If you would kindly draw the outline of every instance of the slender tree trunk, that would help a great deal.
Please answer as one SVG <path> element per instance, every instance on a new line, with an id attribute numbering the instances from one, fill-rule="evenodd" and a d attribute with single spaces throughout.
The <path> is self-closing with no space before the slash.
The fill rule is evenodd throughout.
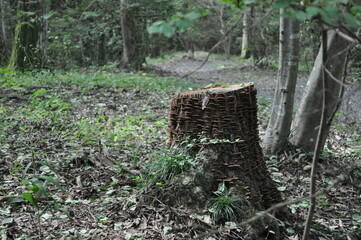
<path id="1" fill-rule="evenodd" d="M 38 9 L 40 9 L 39 3 L 40 2 L 36 1 L 23 0 L 19 2 L 19 8 L 24 14 L 19 21 L 18 25 L 16 26 L 14 39 L 12 49 L 11 56 L 9 62 L 9 67 L 18 69 L 23 70 L 29 68 L 40 67 L 40 61 L 38 45 L 39 33 L 39 24 L 37 16 L 33 16 L 27 13 L 32 12 L 37 12 Z"/>
<path id="2" fill-rule="evenodd" d="M 11 51 L 11 46 L 10 42 L 11 42 L 10 38 L 10 34 L 7 33 L 8 25 L 6 19 L 6 15 L 10 14 L 8 13 L 10 8 L 7 1 L 3 0 L 0 0 L 1 27 L 0 47 L 0 56 L 1 54 L 0 61 L 0 65 L 4 65 L 4 61 L 5 63 L 7 61 Z"/>
<path id="3" fill-rule="evenodd" d="M 322 48 L 321 48 L 316 59 L 314 67 L 310 75 L 301 104 L 292 124 L 292 128 L 294 133 L 291 139 L 292 143 L 306 151 L 311 152 L 314 150 L 315 142 L 317 138 L 318 129 L 320 126 L 320 122 L 322 106 L 322 55 Z M 335 113 L 335 109 L 339 106 L 341 93 L 343 90 L 343 85 L 342 80 L 346 66 L 347 51 L 349 44 L 344 38 L 337 34 L 333 29 L 328 32 L 328 60 L 326 64 L 326 71 L 329 71 L 327 82 L 328 88 L 325 94 L 326 100 L 327 100 L 325 108 L 326 114 L 325 116 L 328 123 L 325 127 L 325 131 L 321 139 L 321 146 L 324 146 L 330 127 L 330 123 Z"/>
<path id="4" fill-rule="evenodd" d="M 251 12 L 245 12 L 243 17 L 243 21 L 242 40 L 242 47 L 241 58 L 243 59 L 247 59 L 251 57 L 250 44 L 251 31 L 250 27 L 251 23 Z"/>
<path id="5" fill-rule="evenodd" d="M 161 55 L 161 50 L 160 52 L 161 48 L 160 43 L 161 37 L 159 33 L 155 33 L 157 34 L 152 34 L 151 37 L 151 58 L 153 58 L 160 57 Z"/>
<path id="6" fill-rule="evenodd" d="M 326 102 L 327 104 L 326 96 L 326 92 L 329 92 L 327 77 L 328 79 L 328 75 L 323 67 L 322 74 L 322 108 L 321 113 L 320 126 L 318 130 L 317 141 L 316 139 L 315 147 L 312 164 L 311 177 L 310 196 L 312 196 L 310 199 L 310 205 L 307 218 L 305 224 L 302 240 L 308 240 L 311 228 L 312 221 L 314 214 L 316 206 L 316 187 L 317 175 L 318 163 L 319 157 L 322 152 L 323 146 L 321 141 L 324 134 L 324 130 L 326 125 Z M 328 58 L 327 53 L 327 47 L 328 43 L 327 39 L 328 37 L 327 30 L 323 29 L 322 32 L 322 65 L 325 66 Z"/>
<path id="7" fill-rule="evenodd" d="M 226 8 L 225 6 L 222 6 L 222 10 L 221 8 L 219 17 L 221 25 L 221 29 L 220 31 L 223 36 L 226 36 L 224 37 L 223 46 L 224 52 L 226 56 L 227 60 L 230 56 L 230 52 L 232 39 L 232 36 L 225 34 L 228 32 L 228 28 L 227 23 L 225 19 L 226 18 L 225 14 Z"/>
<path id="8" fill-rule="evenodd" d="M 48 35 L 47 35 L 49 27 L 48 24 L 48 20 L 45 18 L 44 17 L 48 12 L 49 7 L 43 2 L 45 1 L 40 1 L 40 6 L 39 23 L 40 27 L 39 32 L 39 51 L 41 68 L 43 68 L 45 65 L 47 61 L 47 53 L 48 39 Z"/>
<path id="9" fill-rule="evenodd" d="M 264 141 L 264 151 L 269 154 L 275 154 L 283 150 L 287 143 L 288 138 L 290 134 L 290 129 L 292 121 L 292 116 L 294 101 L 294 95 L 298 73 L 299 51 L 300 51 L 299 36 L 300 26 L 298 21 L 288 18 L 280 17 L 280 35 L 279 44 L 280 48 L 279 59 L 279 65 L 278 80 L 275 92 L 271 117 L 266 133 Z M 281 9 L 281 16 L 283 12 Z"/>
<path id="10" fill-rule="evenodd" d="M 126 66 L 137 69 L 141 68 L 143 63 L 145 63 L 145 58 L 142 53 L 141 48 L 142 50 L 141 43 L 142 45 L 141 34 L 139 33 L 139 29 L 137 29 L 136 24 L 133 13 L 134 9 L 135 8 L 130 5 L 136 1 L 133 0 L 121 0 L 121 6 L 122 10 L 121 15 L 121 22 L 123 42 L 123 57 L 122 61 Z"/>
<path id="11" fill-rule="evenodd" d="M 6 42 L 7 36 L 6 31 L 5 14 L 5 2 L 4 0 L 0 0 L 0 4 L 1 18 L 1 31 L 3 32 L 1 32 L 3 44 L 4 45 L 6 46 Z"/>
<path id="12" fill-rule="evenodd" d="M 102 66 L 106 64 L 106 49 L 105 34 L 103 33 L 101 33 L 98 40 L 98 66 Z"/>

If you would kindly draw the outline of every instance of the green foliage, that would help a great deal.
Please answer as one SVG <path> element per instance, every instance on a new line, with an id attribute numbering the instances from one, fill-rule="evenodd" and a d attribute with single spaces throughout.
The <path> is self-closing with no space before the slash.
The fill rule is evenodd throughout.
<path id="1" fill-rule="evenodd" d="M 304 6 L 300 7 L 297 3 L 299 3 L 295 0 L 277 0 L 274 7 L 277 8 L 286 8 L 284 16 L 289 17 L 300 20 L 300 21 L 318 19 L 330 26 L 336 28 L 343 28 L 345 27 L 352 30 L 358 29 L 361 25 L 361 6 L 356 2 L 352 0 L 336 0 L 330 1 L 326 0 L 314 1 L 306 1 Z M 342 6 L 347 6 L 347 8 L 343 8 Z"/>
<path id="2" fill-rule="evenodd" d="M 34 208 L 37 220 L 36 224 L 38 225 L 39 231 L 39 235 L 41 235 L 41 224 L 40 224 L 42 215 L 49 211 L 53 213 L 58 212 L 63 212 L 70 220 L 71 216 L 67 207 L 58 199 L 60 199 L 54 192 L 54 188 L 50 189 L 50 183 L 63 193 L 67 192 L 57 179 L 56 174 L 51 170 L 55 170 L 48 162 L 44 161 L 33 161 L 35 162 L 30 162 L 27 166 L 23 168 L 22 179 L 23 177 L 22 184 L 25 186 L 26 190 L 24 189 L 20 196 L 6 196 L 6 204 L 15 204 L 27 202 Z M 29 174 L 30 171 L 37 172 L 37 166 L 42 165 L 48 167 L 49 173 L 53 173 L 53 175 L 46 175 L 44 174 L 36 175 L 30 179 L 28 178 L 34 174 Z M 13 171 L 12 175 L 13 174 L 17 171 Z"/>
<path id="3" fill-rule="evenodd" d="M 350 52 L 350 54 L 349 59 L 350 59 L 349 63 L 349 67 L 351 78 L 353 81 L 357 81 L 360 82 L 361 80 L 361 45 L 355 45 Z"/>
<path id="4" fill-rule="evenodd" d="M 110 0 L 112 1 L 99 1 L 99 7 L 94 7 L 88 8 L 89 5 L 84 0 L 82 5 L 72 6 L 65 5 L 62 9 L 51 11 L 52 16 L 48 19 L 50 30 L 48 36 L 49 41 L 48 48 L 48 60 L 47 65 L 65 69 L 93 65 L 103 65 L 107 62 L 113 62 L 120 59 L 122 50 L 121 37 L 121 31 L 119 21 L 120 9 L 114 7 L 118 1 Z"/>
<path id="5" fill-rule="evenodd" d="M 109 199 L 120 186 L 125 189 L 122 193 L 122 198 L 144 185 L 144 180 L 140 177 L 141 173 L 132 175 L 129 171 L 140 167 L 149 152 L 156 146 L 166 141 L 166 116 L 157 113 L 158 109 L 168 107 L 169 97 L 176 91 L 187 89 L 192 85 L 183 80 L 167 77 L 157 77 L 143 72 L 135 73 L 113 73 L 104 71 L 72 72 L 17 72 L 10 69 L 0 69 L 0 86 L 3 90 L 0 102 L 0 140 L 0 153 L 9 163 L 1 169 L 0 180 L 4 182 L 0 202 L 1 211 L 8 208 L 15 212 L 22 204 L 28 205 L 23 212 L 34 213 L 36 227 L 45 226 L 44 219 L 48 217 L 52 220 L 59 216 L 70 215 L 67 208 L 76 203 L 73 199 L 64 200 L 64 196 L 72 197 L 71 193 L 63 194 L 66 189 L 65 180 L 74 185 L 75 178 L 69 177 L 69 171 L 78 171 L 77 167 L 89 172 L 95 169 L 94 163 L 100 157 L 106 158 L 114 166 L 114 170 L 106 170 L 113 174 L 106 183 L 92 183 L 88 186 L 95 190 L 87 199 L 94 202 L 98 201 L 103 204 L 98 207 L 104 209 L 109 203 Z M 188 164 L 192 164 L 192 159 L 188 158 L 178 164 L 178 160 L 184 155 L 173 156 L 173 173 L 187 169 Z M 107 216 L 101 215 L 99 210 L 98 224 L 105 228 L 108 224 Z M 136 186 L 124 186 L 124 178 L 131 183 L 136 183 Z M 128 208 L 135 209 L 136 200 L 128 200 L 133 204 Z M 82 177 L 81 183 L 88 181 Z M 0 220 L 1 228 L 5 225 Z M 88 187 L 80 190 L 87 191 Z"/>
<path id="6" fill-rule="evenodd" d="M 167 182 L 175 176 L 180 174 L 190 169 L 196 165 L 196 157 L 191 153 L 193 145 L 192 143 L 184 143 L 187 145 L 184 147 L 173 147 L 169 149 L 163 148 L 159 150 L 154 151 L 151 156 L 149 164 L 145 167 L 146 174 L 152 183 L 158 183 L 162 184 Z"/>
<path id="7" fill-rule="evenodd" d="M 235 221 L 240 218 L 244 218 L 248 216 L 247 210 L 250 206 L 248 202 L 239 195 L 234 194 L 231 189 L 227 189 L 224 183 L 220 183 L 218 187 L 217 191 L 213 192 L 216 196 L 208 200 L 207 204 L 207 208 L 211 215 L 214 221 L 220 223 L 218 222 Z"/>
<path id="8" fill-rule="evenodd" d="M 189 27 L 193 25 L 195 21 L 204 16 L 208 15 L 208 12 L 197 12 L 194 11 L 184 14 L 173 15 L 169 21 L 158 21 L 154 23 L 147 29 L 150 34 L 159 33 L 163 34 L 167 37 L 169 37 L 173 36 L 176 31 L 182 32 L 186 31 Z"/>

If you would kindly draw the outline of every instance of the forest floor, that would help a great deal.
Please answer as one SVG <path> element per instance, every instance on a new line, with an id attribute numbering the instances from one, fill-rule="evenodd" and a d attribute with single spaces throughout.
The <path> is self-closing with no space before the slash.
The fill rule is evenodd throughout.
<path id="1" fill-rule="evenodd" d="M 164 166 L 162 161 L 167 161 L 171 153 L 166 149 L 168 112 L 170 100 L 174 93 L 216 82 L 255 82 L 259 90 L 259 119 L 260 129 L 263 133 L 269 117 L 276 70 L 250 67 L 239 67 L 234 63 L 227 60 L 212 61 L 207 64 L 209 71 L 202 77 L 197 73 L 185 80 L 174 77 L 161 77 L 148 73 L 118 73 L 104 71 L 19 73 L 6 70 L 0 72 L 0 233 L 2 240 L 15 239 L 182 239 L 190 240 L 202 239 L 249 239 L 241 226 L 230 223 L 222 225 L 215 224 L 208 208 L 196 209 L 168 206 L 157 198 L 151 203 L 145 201 L 145 196 L 154 189 L 158 192 L 167 187 L 167 180 L 154 183 L 153 178 Z M 318 197 L 318 204 L 310 239 L 361 240 L 361 205 L 360 190 L 354 186 L 361 182 L 361 144 L 359 122 L 352 120 L 346 124 L 339 119 L 332 127 L 328 146 L 320 160 L 318 188 L 326 191 Z M 308 195 L 310 163 L 310 156 L 296 148 L 279 156 L 268 156 L 265 163 L 285 200 L 302 198 Z M 306 199 L 287 206 L 295 217 L 293 222 L 278 221 L 283 239 L 300 239 L 302 228 L 309 204 Z M 182 59 L 156 63 L 157 72 L 163 75 L 176 75 L 185 73 L 201 61 Z M 272 239 L 273 232 L 269 231 L 262 239 Z M 155 166 L 160 168 L 151 173 Z"/>

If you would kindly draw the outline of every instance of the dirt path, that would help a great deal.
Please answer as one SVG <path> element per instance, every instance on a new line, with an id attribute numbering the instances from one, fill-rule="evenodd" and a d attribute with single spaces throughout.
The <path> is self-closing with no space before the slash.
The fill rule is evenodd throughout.
<path id="1" fill-rule="evenodd" d="M 272 101 L 277 81 L 277 70 L 273 68 L 262 68 L 251 66 L 239 66 L 237 63 L 230 60 L 209 60 L 203 67 L 196 72 L 187 77 L 189 79 L 203 86 L 214 83 L 219 82 L 223 84 L 249 82 L 254 82 L 259 91 L 258 97 L 268 101 Z M 336 117 L 346 124 L 361 123 L 361 83 L 357 83 L 359 84 L 347 85 L 344 96 L 344 100 L 340 108 L 340 114 Z M 198 68 L 202 64 L 202 60 L 197 59 L 204 59 L 204 53 L 196 56 L 196 61 L 185 57 L 174 60 L 153 64 L 152 66 L 161 71 L 177 76 L 182 76 L 191 72 Z M 301 98 L 307 83 L 308 74 L 304 72 L 299 74 L 299 78 L 297 83 L 295 104 L 296 108 L 299 106 Z"/>

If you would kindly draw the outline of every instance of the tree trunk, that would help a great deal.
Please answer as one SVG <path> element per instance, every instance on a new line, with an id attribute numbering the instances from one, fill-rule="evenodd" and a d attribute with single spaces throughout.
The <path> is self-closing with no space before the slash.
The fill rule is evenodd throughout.
<path id="1" fill-rule="evenodd" d="M 293 136 L 290 138 L 292 143 L 297 146 L 308 152 L 313 152 L 320 122 L 322 106 L 322 45 L 316 59 L 314 67 L 310 75 L 301 104 L 292 124 L 292 128 L 294 132 Z M 330 30 L 328 34 L 328 60 L 325 68 L 332 74 L 327 77 L 328 90 L 326 93 L 326 118 L 327 122 L 331 121 L 340 102 L 340 97 L 343 90 L 343 85 L 342 80 L 346 66 L 347 51 L 349 44 L 344 38 L 337 34 L 334 30 Z M 324 145 L 329 132 L 330 124 L 325 125 L 325 133 L 322 137 L 321 142 L 322 149 Z"/>
<path id="2" fill-rule="evenodd" d="M 15 34 L 12 49 L 11 56 L 9 62 L 9 67 L 18 69 L 23 70 L 31 68 L 40 67 L 40 63 L 39 50 L 37 46 L 39 37 L 39 24 L 38 19 L 36 15 L 34 16 L 27 13 L 35 12 L 40 8 L 39 1 L 34 1 L 24 0 L 19 2 L 19 9 L 25 14 L 21 18 L 15 30 Z"/>
<path id="3" fill-rule="evenodd" d="M 142 68 L 142 64 L 145 63 L 145 57 L 141 50 L 142 50 L 142 40 L 140 32 L 143 29 L 138 29 L 134 18 L 134 14 L 133 14 L 136 9 L 130 5 L 136 2 L 133 0 L 121 0 L 121 9 L 122 7 L 121 15 L 121 22 L 123 42 L 123 56 L 122 63 L 131 68 L 138 69 Z"/>
<path id="4" fill-rule="evenodd" d="M 224 36 L 223 45 L 224 52 L 227 59 L 229 59 L 232 40 L 232 36 L 230 35 L 226 35 L 226 34 L 228 31 L 228 26 L 226 20 L 227 16 L 226 16 L 225 12 L 227 8 L 223 5 L 221 9 L 220 8 L 220 13 L 219 17 L 221 25 L 221 29 L 220 31 L 223 36 Z"/>
<path id="5" fill-rule="evenodd" d="M 6 65 L 7 62 L 9 58 L 11 51 L 11 43 L 12 35 L 7 30 L 12 28 L 7 24 L 10 24 L 8 19 L 10 15 L 10 7 L 8 1 L 2 0 L 0 0 L 0 9 L 1 19 L 0 17 L 1 25 L 0 46 L 0 66 Z"/>
<path id="6" fill-rule="evenodd" d="M 250 45 L 251 31 L 250 27 L 251 23 L 251 12 L 246 12 L 244 13 L 243 22 L 242 39 L 242 43 L 241 58 L 244 59 L 249 59 L 251 56 Z"/>
<path id="7" fill-rule="evenodd" d="M 274 97 L 271 116 L 264 140 L 264 151 L 268 154 L 275 154 L 283 150 L 287 144 L 290 133 L 290 129 L 292 121 L 292 117 L 294 101 L 294 96 L 298 72 L 299 50 L 300 52 L 299 36 L 300 26 L 298 21 L 288 18 L 280 17 L 280 40 L 279 44 L 280 48 L 279 53 L 279 67 L 277 84 Z M 281 17 L 284 10 L 281 10 Z"/>
<path id="8" fill-rule="evenodd" d="M 39 41 L 38 45 L 39 51 L 41 68 L 43 68 L 46 64 L 48 56 L 47 57 L 48 41 L 48 35 L 49 27 L 48 20 L 44 17 L 48 12 L 50 7 L 46 5 L 44 1 L 40 1 L 39 6 L 40 4 L 39 24 Z"/>
<path id="9" fill-rule="evenodd" d="M 98 66 L 103 66 L 107 63 L 106 58 L 106 47 L 105 34 L 103 33 L 101 33 L 98 39 L 98 54 L 97 58 Z"/>
<path id="10" fill-rule="evenodd" d="M 161 57 L 161 47 L 160 45 L 161 37 L 159 33 L 156 33 L 151 35 L 151 58 Z"/>
<path id="11" fill-rule="evenodd" d="M 197 199 L 201 196 L 208 195 L 217 189 L 219 183 L 225 183 L 227 187 L 235 189 L 234 193 L 248 200 L 255 209 L 262 210 L 281 201 L 281 196 L 270 176 L 266 167 L 259 141 L 257 117 L 257 107 L 256 90 L 253 85 L 233 85 L 226 87 L 216 86 L 211 88 L 185 92 L 174 97 L 171 106 L 169 128 L 169 146 L 180 146 L 185 139 L 195 142 L 201 158 L 198 167 L 199 172 L 195 173 L 194 182 L 186 187 L 194 186 L 203 190 L 203 194 L 197 193 L 193 196 L 191 189 L 185 196 L 174 196 L 179 199 L 186 198 Z M 201 204 L 201 200 L 197 200 L 197 204 Z M 188 199 L 182 202 L 189 202 Z"/>

